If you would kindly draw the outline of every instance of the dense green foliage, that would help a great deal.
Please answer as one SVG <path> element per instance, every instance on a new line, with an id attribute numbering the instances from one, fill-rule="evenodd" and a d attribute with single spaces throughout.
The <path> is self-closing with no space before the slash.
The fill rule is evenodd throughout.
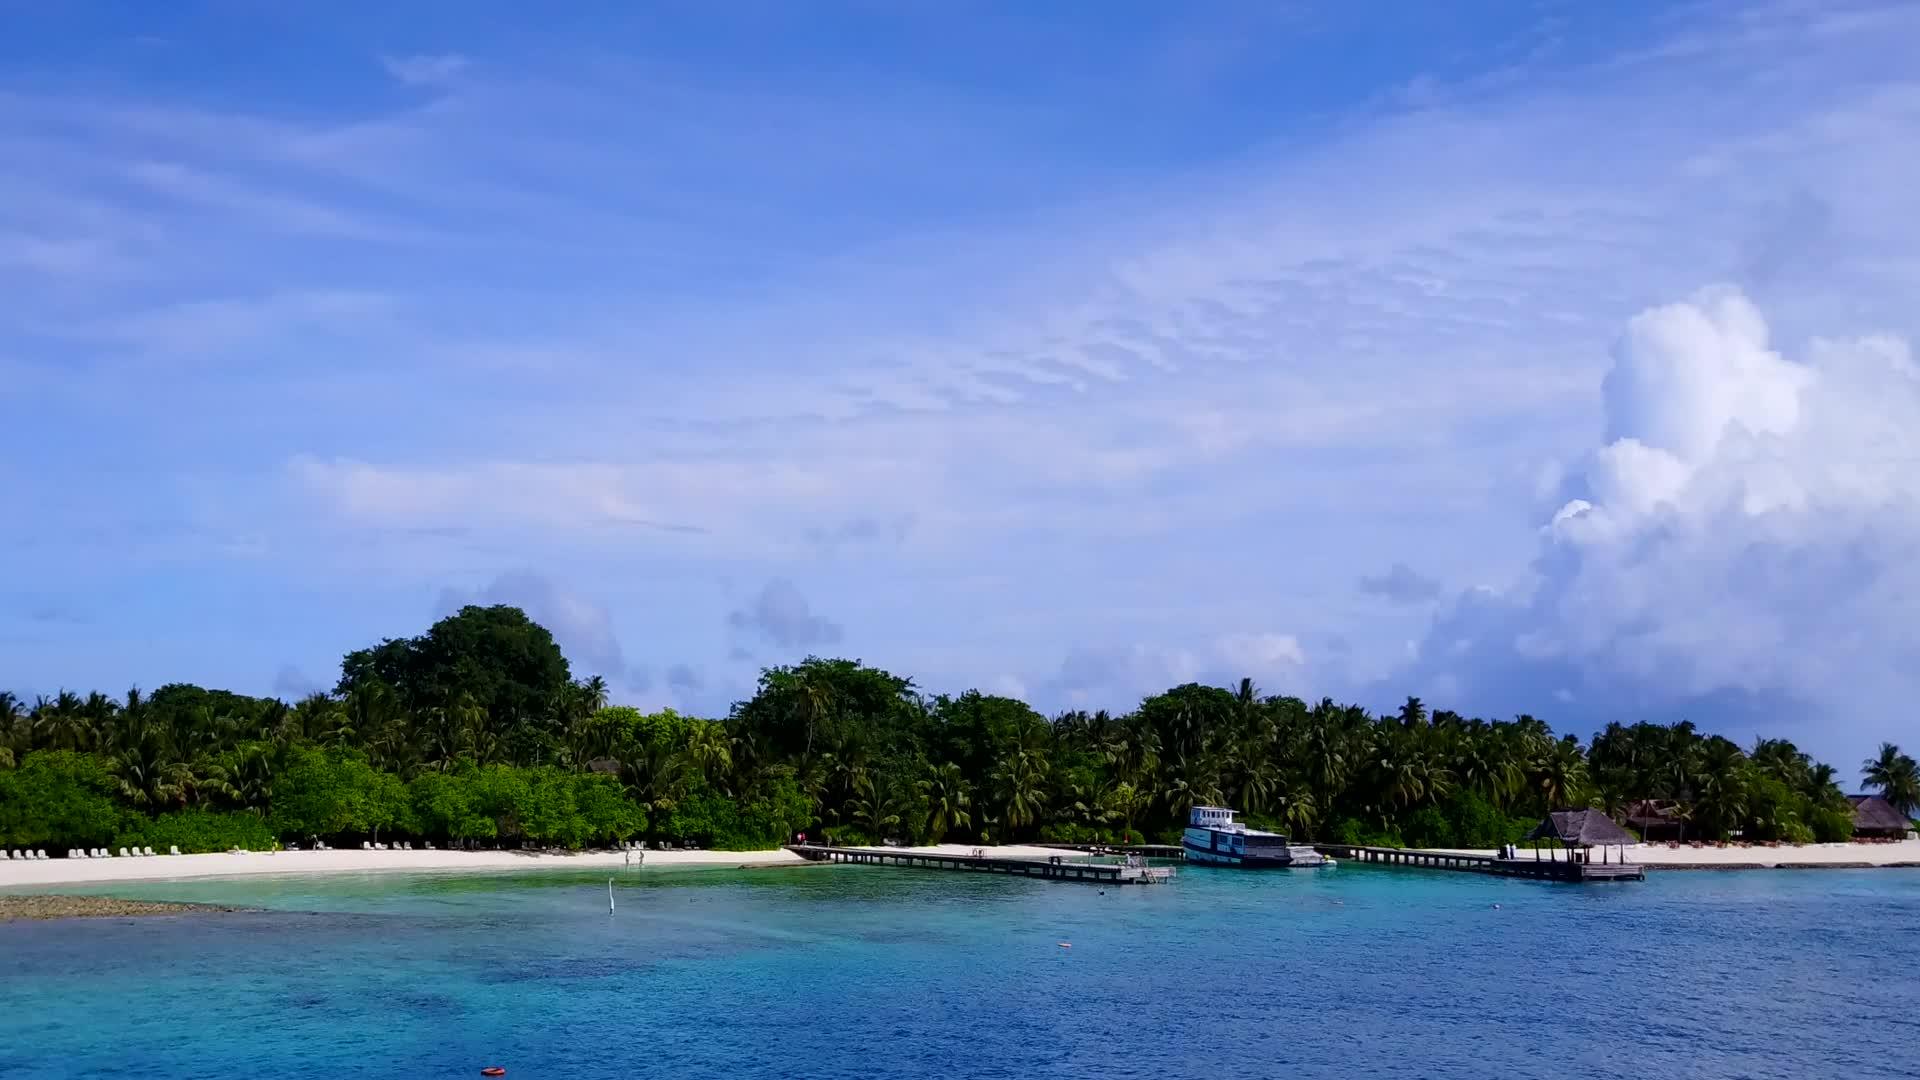
<path id="1" fill-rule="evenodd" d="M 804 830 L 846 841 L 1172 840 L 1195 802 L 1236 806 L 1252 821 L 1305 837 L 1376 843 L 1486 847 L 1517 840 L 1549 808 L 1596 805 L 1623 819 L 1650 804 L 1693 837 L 1825 841 L 1850 835 L 1852 816 L 1834 774 L 1782 740 L 1761 740 L 1751 752 L 1687 725 L 1611 724 L 1585 747 L 1529 715 L 1495 722 L 1427 709 L 1417 698 L 1381 717 L 1354 706 L 1189 683 L 1147 698 L 1128 714 L 1071 712 L 1049 719 L 1018 700 L 981 693 L 924 696 L 910 680 L 845 659 L 815 659 L 763 671 L 755 694 L 720 720 L 610 706 L 601 679 L 576 680 L 550 634 L 512 607 L 467 607 L 414 637 L 347 654 L 337 688 L 292 704 L 175 684 L 120 699 L 64 693 L 29 705 L 0 693 L 0 845 L 91 846 L 118 844 L 212 850 L 324 839 L 334 843 L 407 837 L 456 844 L 583 846 L 642 837 L 734 849 L 771 847 Z M 1913 760 L 1890 746 L 1865 768 L 1867 780 L 1910 814 L 1920 795 Z"/>

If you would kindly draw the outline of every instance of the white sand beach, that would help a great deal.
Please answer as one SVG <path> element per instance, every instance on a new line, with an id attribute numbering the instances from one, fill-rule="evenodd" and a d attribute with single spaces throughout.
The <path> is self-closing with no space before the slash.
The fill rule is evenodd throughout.
<path id="1" fill-rule="evenodd" d="M 400 872 L 441 873 L 624 868 L 627 862 L 620 851 L 569 853 L 502 851 L 382 851 L 336 850 L 230 853 L 81 860 L 69 859 L 0 862 L 0 889 L 12 889 L 214 877 Z M 1920 865 L 1920 839 L 1897 843 L 1811 845 L 1775 848 L 1630 846 L 1625 849 L 1627 860 L 1653 868 L 1826 867 Z M 785 849 L 747 852 L 697 851 L 646 851 L 642 869 L 792 866 L 809 864 Z M 966 855 L 979 850 L 992 857 L 1043 860 L 1051 856 L 1079 857 L 1070 851 L 1021 844 L 978 848 L 962 843 L 877 850 Z"/>
<path id="2" fill-rule="evenodd" d="M 625 856 L 619 850 L 572 853 L 507 851 L 366 851 L 356 850 L 255 852 L 98 859 L 61 859 L 0 862 L 0 888 L 101 884 L 120 882 L 214 877 L 399 872 L 428 873 L 533 870 L 613 869 L 627 867 Z M 693 850 L 645 851 L 641 869 L 814 865 L 785 849 L 737 852 Z M 994 857 L 1037 859 L 1076 853 L 1041 847 L 1013 845 L 984 848 L 985 853 Z M 948 844 L 927 847 L 875 849 L 966 855 L 977 849 L 968 845 Z"/>
<path id="3" fill-rule="evenodd" d="M 60 859 L 0 862 L 0 888 L 100 884 L 133 881 L 242 876 L 410 872 L 421 873 L 530 870 L 614 869 L 626 866 L 624 854 L 616 850 L 575 853 L 421 850 L 403 851 L 332 850 L 229 853 L 99 859 Z M 643 871 L 656 868 L 803 865 L 805 861 L 785 850 L 738 852 L 677 850 L 644 852 Z"/>
<path id="4" fill-rule="evenodd" d="M 1899 864 L 1920 865 L 1920 840 L 1911 839 L 1895 843 L 1844 843 L 1770 847 L 1705 846 L 1697 848 L 1685 844 L 1675 849 L 1664 844 L 1638 844 L 1625 847 L 1626 861 L 1653 868 L 1684 869 L 1719 869 L 1742 867 L 1810 867 L 1883 866 Z M 1608 858 L 1617 858 L 1620 849 L 1609 849 Z M 1473 851 L 1472 854 L 1491 855 L 1491 851 Z M 1523 851 L 1522 857 L 1530 857 L 1532 853 Z"/>

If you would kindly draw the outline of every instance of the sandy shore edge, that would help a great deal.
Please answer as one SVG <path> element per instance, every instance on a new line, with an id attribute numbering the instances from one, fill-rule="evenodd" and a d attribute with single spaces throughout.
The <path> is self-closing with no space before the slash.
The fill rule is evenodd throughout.
<path id="1" fill-rule="evenodd" d="M 1804 845 L 1796 847 L 1689 847 L 1670 848 L 1663 844 L 1630 845 L 1624 848 L 1626 861 L 1654 870 L 1820 869 L 1920 868 L 1920 840 L 1908 840 L 1895 843 L 1845 843 Z M 1496 853 L 1486 850 L 1442 849 L 1489 856 Z M 1608 859 L 1618 859 L 1621 849 L 1608 849 Z M 1521 858 L 1531 857 L 1531 853 L 1523 851 Z"/>
<path id="2" fill-rule="evenodd" d="M 498 872 L 537 870 L 628 869 L 627 857 L 620 851 L 594 851 L 574 853 L 503 851 L 376 851 L 344 850 L 223 853 L 88 860 L 0 861 L 0 889 L 12 889 L 266 875 L 329 875 L 334 874 Z M 663 868 L 742 867 L 809 865 L 784 849 L 768 851 L 649 851 L 638 861 L 640 872 Z"/>
<path id="3" fill-rule="evenodd" d="M 627 857 L 619 850 L 572 853 L 505 851 L 353 851 L 232 853 L 93 860 L 0 861 L 0 889 L 15 893 L 58 886 L 111 885 L 115 883 L 267 875 L 500 872 L 534 870 L 628 869 Z M 1668 848 L 1663 845 L 1638 845 L 1625 848 L 1626 860 L 1654 869 L 1837 869 L 1920 866 L 1920 839 L 1888 844 L 1838 844 L 1772 848 Z M 637 869 L 790 867 L 812 865 L 785 849 L 762 851 L 647 851 Z M 986 855 L 1037 860 L 1069 853 L 1056 849 L 1011 845 L 984 848 Z M 977 849 L 968 845 L 948 844 L 899 850 L 964 854 Z M 1488 856 L 1491 851 L 1455 851 Z"/>

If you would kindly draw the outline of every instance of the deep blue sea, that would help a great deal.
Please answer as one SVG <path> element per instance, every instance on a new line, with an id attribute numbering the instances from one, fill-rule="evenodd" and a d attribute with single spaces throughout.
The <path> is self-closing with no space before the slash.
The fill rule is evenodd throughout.
<path id="1" fill-rule="evenodd" d="M 512 1080 L 555 1078 L 1227 1078 L 1863 1078 L 1920 1076 L 1920 871 L 1665 872 L 1642 883 L 1583 887 L 1381 867 L 1259 874 L 1185 867 L 1171 886 L 1116 889 L 858 866 L 760 870 L 647 870 L 619 873 L 610 917 L 605 873 L 258 879 L 139 884 L 77 892 L 256 905 L 266 913 L 0 924 L 0 1078 L 472 1077 L 498 1063 Z"/>

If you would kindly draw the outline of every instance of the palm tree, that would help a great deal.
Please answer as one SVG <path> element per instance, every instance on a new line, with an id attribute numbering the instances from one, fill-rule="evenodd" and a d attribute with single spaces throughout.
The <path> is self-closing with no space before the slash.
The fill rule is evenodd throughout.
<path id="1" fill-rule="evenodd" d="M 1834 766 L 1817 762 L 1810 767 L 1804 781 L 1803 793 L 1817 805 L 1840 809 L 1846 807 L 1846 800 L 1838 785 L 1838 771 Z"/>
<path id="2" fill-rule="evenodd" d="M 1862 770 L 1866 786 L 1879 789 L 1881 797 L 1902 814 L 1911 817 L 1920 804 L 1920 764 L 1892 743 L 1882 743 L 1877 756 L 1863 761 Z"/>
<path id="3" fill-rule="evenodd" d="M 824 720 L 832 713 L 835 703 L 831 685 L 824 680 L 816 677 L 809 671 L 801 675 L 796 683 L 797 695 L 794 705 L 804 726 L 805 732 L 804 753 L 811 754 L 816 731 Z"/>
<path id="4" fill-rule="evenodd" d="M 0 767 L 13 767 L 17 756 L 24 756 L 31 742 L 31 725 L 27 714 L 15 694 L 8 691 L 0 691 Z"/>
<path id="5" fill-rule="evenodd" d="M 1541 797 L 1547 810 L 1576 805 L 1584 796 L 1589 780 L 1587 765 L 1577 743 L 1570 736 L 1566 739 L 1550 742 L 1542 756 L 1534 763 L 1533 780 L 1535 790 Z"/>
<path id="6" fill-rule="evenodd" d="M 609 699 L 609 689 L 605 678 L 599 675 L 594 675 L 582 682 L 582 703 L 589 712 L 595 712 L 607 706 Z"/>
<path id="7" fill-rule="evenodd" d="M 886 839 L 902 821 L 902 803 L 893 793 L 890 786 L 876 783 L 871 773 L 862 772 L 857 781 L 855 796 L 846 803 L 849 819 L 866 830 L 874 840 Z"/>
<path id="8" fill-rule="evenodd" d="M 991 776 L 1000 807 L 1004 808 L 1003 820 L 1010 834 L 1038 820 L 1043 810 L 1046 799 L 1045 783 L 1046 763 L 1044 755 L 1028 749 L 1015 749 L 1006 755 Z"/>
<path id="9" fill-rule="evenodd" d="M 1114 783 L 1100 799 L 1107 812 L 1110 820 L 1118 820 L 1123 825 L 1126 837 L 1130 840 L 1133 834 L 1135 823 L 1140 816 L 1150 810 L 1153 802 L 1152 791 L 1124 780 Z"/>
<path id="10" fill-rule="evenodd" d="M 970 824 L 971 787 L 966 781 L 961 767 L 957 763 L 947 762 L 933 768 L 927 776 L 917 782 L 918 790 L 928 805 L 927 836 L 930 843 L 939 844 L 946 833 L 956 828 L 964 828 Z"/>
<path id="11" fill-rule="evenodd" d="M 686 754 L 688 762 L 698 774 L 717 787 L 722 786 L 719 782 L 733 766 L 732 743 L 722 723 L 707 721 L 696 721 L 689 733 Z"/>
<path id="12" fill-rule="evenodd" d="M 1736 744 L 1726 739 L 1716 737 L 1709 740 L 1701 757 L 1694 808 L 1696 822 L 1702 822 L 1716 836 L 1723 837 L 1747 815 L 1750 791 L 1748 776 L 1751 765 Z"/>

